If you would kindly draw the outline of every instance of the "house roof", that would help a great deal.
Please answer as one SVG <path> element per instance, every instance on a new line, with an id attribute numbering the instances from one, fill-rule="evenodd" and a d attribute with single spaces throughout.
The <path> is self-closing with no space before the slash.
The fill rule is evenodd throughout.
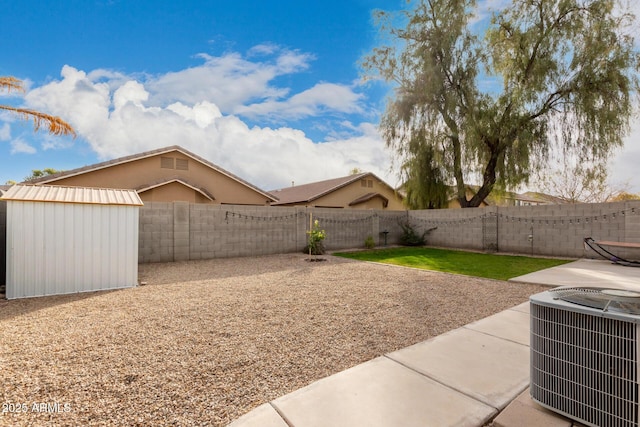
<path id="1" fill-rule="evenodd" d="M 125 189 L 113 189 L 81 187 L 48 186 L 44 185 L 26 185 L 18 184 L 11 187 L 0 199 L 8 201 L 41 202 L 52 202 L 85 204 L 143 206 L 143 204 L 139 196 L 135 190 Z"/>
<path id="2" fill-rule="evenodd" d="M 272 205 L 278 205 L 296 203 L 310 202 L 350 184 L 370 175 L 382 183 L 383 181 L 372 173 L 366 172 L 347 176 L 300 185 L 270 191 L 271 194 L 278 198 L 278 202 Z"/>
<path id="3" fill-rule="evenodd" d="M 383 205 L 386 207 L 388 204 L 389 200 L 385 197 L 379 193 L 375 192 L 371 192 L 364 195 L 356 199 L 349 203 L 349 206 L 353 206 L 362 203 L 366 202 L 377 197 L 382 199 L 383 201 Z"/>
<path id="4" fill-rule="evenodd" d="M 0 196 L 2 196 L 5 192 L 10 189 L 12 185 L 0 185 Z"/>
<path id="5" fill-rule="evenodd" d="M 221 174 L 252 189 L 262 195 L 273 201 L 277 200 L 274 196 L 263 190 L 203 158 L 177 145 L 173 145 L 132 155 L 126 156 L 95 164 L 89 165 L 75 169 L 56 173 L 24 182 L 26 184 L 44 184 L 57 181 L 57 180 L 82 174 L 146 158 L 174 151 L 177 151 L 203 164 Z"/>
<path id="6" fill-rule="evenodd" d="M 567 202 L 562 199 L 558 197 L 543 193 L 537 192 L 527 192 L 517 195 L 519 199 L 524 199 L 537 202 L 545 202 L 555 204 L 564 204 Z"/>

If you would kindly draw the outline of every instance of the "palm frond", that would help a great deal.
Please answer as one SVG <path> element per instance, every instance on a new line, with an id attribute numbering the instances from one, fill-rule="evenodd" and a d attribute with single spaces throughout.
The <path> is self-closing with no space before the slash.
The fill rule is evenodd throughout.
<path id="1" fill-rule="evenodd" d="M 33 120 L 34 126 L 34 130 L 37 131 L 43 126 L 47 126 L 49 134 L 56 135 L 70 135 L 76 138 L 76 133 L 72 126 L 60 118 L 55 116 L 28 109 L 16 108 L 4 105 L 0 105 L 0 110 L 8 111 L 16 115 L 25 120 Z M 25 91 L 21 80 L 11 76 L 0 77 L 0 88 L 11 92 L 12 90 L 21 92 Z"/>
<path id="2" fill-rule="evenodd" d="M 37 131 L 43 126 L 47 126 L 49 134 L 56 135 L 70 135 L 76 138 L 76 133 L 72 126 L 60 118 L 55 116 L 28 109 L 9 107 L 11 106 L 0 105 L 0 110 L 5 110 L 13 113 L 25 120 L 33 120 L 34 130 Z"/>
<path id="3" fill-rule="evenodd" d="M 0 89 L 6 89 L 9 93 L 13 90 L 21 92 L 24 92 L 24 88 L 22 84 L 22 80 L 16 78 L 11 76 L 6 76 L 4 77 L 0 77 Z"/>

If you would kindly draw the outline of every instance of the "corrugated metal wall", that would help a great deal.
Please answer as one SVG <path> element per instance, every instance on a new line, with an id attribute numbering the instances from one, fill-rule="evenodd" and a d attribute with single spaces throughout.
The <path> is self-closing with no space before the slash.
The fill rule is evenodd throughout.
<path id="1" fill-rule="evenodd" d="M 139 214 L 137 206 L 100 205 L 69 203 L 40 202 L 7 201 L 7 299 L 130 287 L 137 284 L 138 265 L 138 226 Z"/>
<path id="2" fill-rule="evenodd" d="M 0 201 L 0 287 L 6 283 L 6 220 L 6 211 L 7 207 L 5 201 Z"/>

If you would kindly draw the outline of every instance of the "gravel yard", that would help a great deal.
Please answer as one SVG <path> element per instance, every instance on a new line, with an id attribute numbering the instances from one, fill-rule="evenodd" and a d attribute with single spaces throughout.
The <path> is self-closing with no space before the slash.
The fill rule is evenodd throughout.
<path id="1" fill-rule="evenodd" d="M 266 402 L 332 374 L 387 353 L 427 339 L 526 301 L 529 295 L 549 289 L 543 286 L 518 284 L 353 261 L 329 256 L 325 262 L 309 263 L 301 253 L 272 256 L 141 265 L 139 277 L 148 285 L 124 290 L 7 301 L 0 299 L 0 404 L 0 425 L 223 425 Z"/>

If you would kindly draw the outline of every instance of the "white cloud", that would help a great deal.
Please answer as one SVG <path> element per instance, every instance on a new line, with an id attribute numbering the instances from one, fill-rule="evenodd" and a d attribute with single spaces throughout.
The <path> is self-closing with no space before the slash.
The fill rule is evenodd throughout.
<path id="1" fill-rule="evenodd" d="M 9 124 L 10 123 L 6 123 L 1 127 L 0 128 L 0 141 L 8 141 L 11 137 L 11 128 Z"/>
<path id="2" fill-rule="evenodd" d="M 62 80 L 50 82 L 27 93 L 25 99 L 29 107 L 56 115 L 70 122 L 77 132 L 83 137 L 88 139 L 97 137 L 109 120 L 109 109 L 111 104 L 110 95 L 110 88 L 108 83 L 92 81 L 85 72 L 76 69 L 65 65 L 61 71 Z"/>
<path id="3" fill-rule="evenodd" d="M 135 81 L 128 81 L 116 90 L 113 95 L 113 107 L 117 110 L 123 108 L 128 102 L 138 107 L 143 108 L 143 102 L 147 101 L 149 97 L 149 93 L 147 92 L 142 84 Z"/>
<path id="4" fill-rule="evenodd" d="M 21 138 L 16 138 L 10 142 L 11 148 L 11 154 L 23 153 L 26 154 L 34 154 L 38 151 L 34 147 L 30 145 Z"/>
<path id="5" fill-rule="evenodd" d="M 265 43 L 263 44 L 257 45 L 251 48 L 248 52 L 248 56 L 256 56 L 269 55 L 275 53 L 280 49 L 277 45 L 270 43 Z"/>
<path id="6" fill-rule="evenodd" d="M 493 14 L 499 12 L 512 4 L 512 0 L 486 0 L 482 1 L 478 1 L 473 18 L 471 20 L 472 25 L 482 22 L 491 18 Z"/>
<path id="7" fill-rule="evenodd" d="M 205 61 L 202 65 L 166 74 L 150 79 L 145 85 L 152 94 L 151 102 L 155 105 L 161 105 L 179 101 L 191 105 L 205 100 L 214 103 L 225 113 L 231 113 L 239 106 L 255 100 L 274 99 L 286 96 L 290 90 L 286 88 L 279 88 L 271 85 L 271 81 L 276 77 L 301 71 L 307 68 L 313 56 L 295 51 L 277 50 L 274 46 L 263 46 L 257 50 L 265 55 L 270 49 L 276 57 L 259 62 L 252 62 L 242 57 L 239 53 L 233 52 L 217 57 L 204 54 L 198 56 Z"/>
<path id="8" fill-rule="evenodd" d="M 311 57 L 295 52 L 279 52 L 278 58 L 268 63 L 253 63 L 232 53 L 219 57 L 206 57 L 204 65 L 148 79 L 128 77 L 102 70 L 85 72 L 66 65 L 62 71 L 62 78 L 30 91 L 25 98 L 28 105 L 61 117 L 73 125 L 81 138 L 104 160 L 171 145 L 180 145 L 266 190 L 288 186 L 291 182 L 302 183 L 346 175 L 355 167 L 372 172 L 394 184 L 394 176 L 389 173 L 390 156 L 373 124 L 348 124 L 351 137 L 346 137 L 336 131 L 334 139 L 328 142 L 317 143 L 311 140 L 301 131 L 285 126 L 277 128 L 250 126 L 236 114 L 251 113 L 252 117 L 271 115 L 283 121 L 311 116 L 325 122 L 324 115 L 329 115 L 333 121 L 342 114 L 358 113 L 361 96 L 347 86 L 333 83 L 321 83 L 285 98 L 290 89 L 273 87 L 272 80 L 282 74 L 304 69 Z M 245 108 L 245 103 L 257 99 L 262 101 Z"/>
<path id="9" fill-rule="evenodd" d="M 350 113 L 360 113 L 362 110 L 358 103 L 362 99 L 362 95 L 355 93 L 348 86 L 329 83 L 320 83 L 311 88 L 282 101 L 272 100 L 247 106 L 242 106 L 235 109 L 235 113 L 254 117 L 267 115 L 273 118 L 282 118 L 297 119 L 316 115 L 323 111 L 330 110 L 335 112 Z"/>
<path id="10" fill-rule="evenodd" d="M 609 175 L 610 181 L 615 187 L 629 186 L 628 192 L 640 194 L 640 177 L 638 165 L 640 165 L 640 122 L 636 121 L 632 126 L 630 134 L 625 139 L 625 146 L 617 154 L 614 158 L 609 169 Z"/>
<path id="11" fill-rule="evenodd" d="M 74 144 L 74 139 L 67 137 L 63 137 L 47 134 L 41 133 L 40 140 L 41 140 L 40 145 L 43 150 L 57 150 L 73 148 Z"/>

